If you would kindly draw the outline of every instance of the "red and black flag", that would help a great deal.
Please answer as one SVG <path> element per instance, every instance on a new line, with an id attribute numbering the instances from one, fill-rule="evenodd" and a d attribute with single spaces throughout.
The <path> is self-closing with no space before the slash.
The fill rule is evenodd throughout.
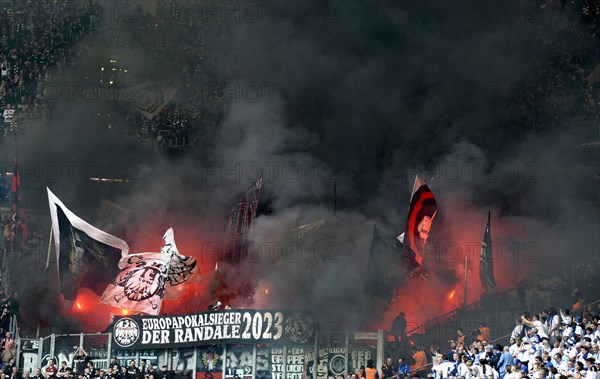
<path id="1" fill-rule="evenodd" d="M 490 220 L 491 212 L 488 212 L 488 219 L 482 243 L 480 258 L 480 264 L 479 268 L 480 280 L 483 287 L 486 291 L 492 290 L 496 285 L 494 274 L 493 265 L 493 254 L 491 238 L 490 224 Z"/>
<path id="2" fill-rule="evenodd" d="M 421 266 L 424 252 L 424 248 L 428 237 L 432 222 L 437 212 L 437 205 L 433 194 L 426 184 L 417 176 L 413 187 L 413 191 L 408 214 L 408 218 L 406 231 L 398 238 L 416 254 L 415 259 Z"/>
<path id="3" fill-rule="evenodd" d="M 119 261 L 128 254 L 129 248 L 126 242 L 120 239 L 94 227 L 71 212 L 51 191 L 47 189 L 52 225 L 52 233 L 54 240 L 60 285 L 60 289 L 66 300 L 75 300 L 78 288 L 88 288 L 101 296 L 109 284 L 113 282 L 119 271 Z"/>
<path id="4" fill-rule="evenodd" d="M 17 154 L 16 145 L 17 141 L 15 135 L 15 145 L 14 168 L 12 180 L 11 205 L 11 211 L 12 213 L 10 223 L 11 232 L 10 235 L 11 249 L 12 253 L 22 253 L 25 249 L 28 236 L 28 232 L 21 203 L 20 186 L 20 177 Z"/>
<path id="5" fill-rule="evenodd" d="M 258 206 L 262 190 L 262 177 L 259 177 L 252 187 L 244 193 L 240 195 L 239 199 L 235 205 L 231 208 L 228 216 L 225 236 L 226 242 L 226 255 L 223 260 L 233 262 L 243 260 L 247 251 L 247 237 L 249 234 L 258 211 Z"/>

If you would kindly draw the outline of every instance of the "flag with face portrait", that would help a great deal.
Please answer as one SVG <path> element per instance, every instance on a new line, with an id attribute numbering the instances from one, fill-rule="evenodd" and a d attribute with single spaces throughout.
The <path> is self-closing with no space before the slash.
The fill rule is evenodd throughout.
<path id="1" fill-rule="evenodd" d="M 433 220 L 437 212 L 437 205 L 433 194 L 426 184 L 417 176 L 414 185 L 408 215 L 407 226 L 405 231 L 399 239 L 416 254 L 415 259 L 421 266 L 425 247 Z"/>

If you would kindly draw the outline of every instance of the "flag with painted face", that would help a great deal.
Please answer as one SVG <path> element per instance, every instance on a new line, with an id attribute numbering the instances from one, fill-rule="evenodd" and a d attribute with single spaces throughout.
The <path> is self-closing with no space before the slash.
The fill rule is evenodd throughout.
<path id="1" fill-rule="evenodd" d="M 417 176 L 413 189 L 408 215 L 407 226 L 401 241 L 407 246 L 416 254 L 415 258 L 418 264 L 422 265 L 425 245 L 429 236 L 430 229 L 434 218 L 437 212 L 437 205 L 433 194 L 427 185 Z"/>

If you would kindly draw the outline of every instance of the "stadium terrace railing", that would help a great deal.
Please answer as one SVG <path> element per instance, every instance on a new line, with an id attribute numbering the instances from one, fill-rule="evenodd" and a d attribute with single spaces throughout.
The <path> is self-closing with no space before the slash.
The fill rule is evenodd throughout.
<path id="1" fill-rule="evenodd" d="M 299 378 L 316 371 L 318 376 L 343 375 L 367 365 L 367 359 L 373 359 L 379 368 L 384 362 L 384 353 L 386 332 L 381 330 L 376 332 L 339 331 L 328 333 L 322 331 L 313 344 L 303 346 L 258 344 L 246 345 L 215 344 L 184 348 L 171 348 L 167 346 L 161 349 L 127 350 L 118 349 L 112 343 L 112 333 L 52 335 L 37 339 L 20 339 L 18 355 L 18 367 L 24 372 L 46 367 L 50 359 L 54 360 L 58 367 L 63 360 L 70 367 L 78 368 L 82 361 L 74 355 L 79 345 L 83 348 L 96 369 L 107 370 L 112 357 L 116 357 L 118 364 L 127 366 L 132 359 L 138 367 L 143 359 L 158 370 L 164 366 L 174 373 L 174 378 L 209 378 L 220 372 L 222 378 L 235 378 L 261 379 L 265 373 L 270 372 L 270 378 Z"/>

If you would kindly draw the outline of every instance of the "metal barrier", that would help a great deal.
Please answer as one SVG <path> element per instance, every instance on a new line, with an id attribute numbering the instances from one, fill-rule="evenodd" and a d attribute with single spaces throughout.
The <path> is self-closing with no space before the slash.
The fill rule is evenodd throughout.
<path id="1" fill-rule="evenodd" d="M 22 339 L 18 351 L 21 372 L 35 372 L 35 369 L 47 366 L 50 359 L 54 359 L 57 366 L 64 361 L 70 367 L 81 371 L 84 361 L 75 355 L 75 350 L 81 345 L 96 369 L 107 369 L 113 356 L 117 359 L 118 364 L 127 366 L 132 359 L 139 368 L 143 360 L 157 371 L 164 366 L 174 373 L 175 378 L 193 378 L 197 379 L 214 378 L 217 372 L 221 378 L 270 379 L 297 379 L 344 375 L 351 371 L 356 371 L 372 358 L 378 368 L 384 363 L 385 331 L 381 330 L 377 332 L 339 332 L 324 334 L 312 345 L 302 346 L 270 345 L 266 344 L 240 345 L 221 344 L 186 348 L 174 348 L 143 350 L 123 350 L 115 349 L 111 346 L 112 334 L 89 334 L 53 335 L 37 339 Z"/>

